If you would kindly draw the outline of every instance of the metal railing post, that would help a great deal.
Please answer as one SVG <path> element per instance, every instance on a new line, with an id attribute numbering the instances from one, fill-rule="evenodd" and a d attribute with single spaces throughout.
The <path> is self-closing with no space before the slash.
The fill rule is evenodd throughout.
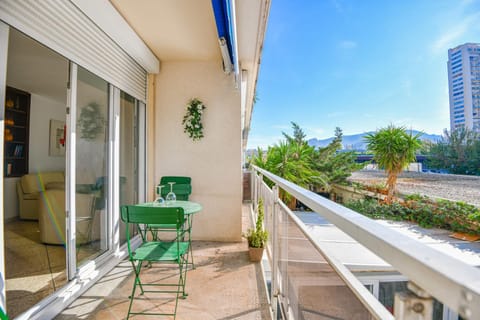
<path id="1" fill-rule="evenodd" d="M 406 292 L 395 293 L 394 306 L 395 319 L 402 320 L 429 320 L 433 319 L 433 298 L 426 292 L 412 282 L 408 282 L 407 287 L 409 290 Z"/>
<path id="2" fill-rule="evenodd" d="M 257 210 L 254 211 L 258 213 L 258 212 L 258 202 L 261 197 L 262 199 L 262 188 L 263 174 L 261 174 L 259 173 L 257 181 L 257 192 L 256 207 L 255 207 Z"/>
<path id="3" fill-rule="evenodd" d="M 277 281 L 278 275 L 279 246 L 280 246 L 278 231 L 279 231 L 278 224 L 279 205 L 278 204 L 279 194 L 278 185 L 275 184 L 272 189 L 273 194 L 272 223 L 272 241 L 271 239 L 272 247 L 272 261 L 271 292 L 271 305 L 274 317 L 274 319 L 278 319 L 278 297 L 279 293 Z"/>
<path id="4" fill-rule="evenodd" d="M 258 171 L 255 170 L 254 172 L 253 191 L 253 211 L 256 212 L 258 208 L 257 207 L 258 200 L 259 184 L 259 175 Z"/>

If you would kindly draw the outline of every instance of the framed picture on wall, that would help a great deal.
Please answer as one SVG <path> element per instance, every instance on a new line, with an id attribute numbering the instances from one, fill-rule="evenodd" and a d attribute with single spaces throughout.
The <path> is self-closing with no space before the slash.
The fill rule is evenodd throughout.
<path id="1" fill-rule="evenodd" d="M 64 140 L 65 122 L 63 121 L 51 119 L 50 121 L 49 142 L 49 156 L 58 157 L 65 156 L 65 147 Z"/>

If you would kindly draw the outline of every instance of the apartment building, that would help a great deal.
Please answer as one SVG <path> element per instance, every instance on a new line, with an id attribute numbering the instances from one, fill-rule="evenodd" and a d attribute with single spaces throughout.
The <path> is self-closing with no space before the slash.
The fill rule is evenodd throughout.
<path id="1" fill-rule="evenodd" d="M 450 129 L 467 128 L 480 132 L 480 44 L 471 43 L 467 43 L 448 50 L 448 68 L 449 90 L 450 120 Z"/>

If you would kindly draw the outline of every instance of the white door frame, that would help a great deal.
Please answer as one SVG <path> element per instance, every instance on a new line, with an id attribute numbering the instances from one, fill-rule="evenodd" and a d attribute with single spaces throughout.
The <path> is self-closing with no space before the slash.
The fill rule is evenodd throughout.
<path id="1" fill-rule="evenodd" d="M 76 159 L 75 155 L 76 145 L 76 116 L 77 94 L 77 84 L 78 66 L 70 60 L 69 65 L 69 80 L 67 97 L 66 128 L 66 162 L 65 179 L 66 185 L 65 189 L 66 221 L 66 246 L 67 250 L 66 255 L 67 277 L 69 281 L 73 280 L 77 273 L 76 266 L 76 241 L 74 236 L 76 233 L 76 222 L 74 217 L 76 217 L 75 205 L 76 175 Z"/>
<path id="2" fill-rule="evenodd" d="M 1 144 L 0 152 L 2 163 L 4 158 L 4 134 L 3 136 L 4 128 L 4 120 L 5 106 L 3 102 L 5 101 L 6 81 L 9 34 L 9 26 L 1 21 L 0 22 L 0 70 L 5 71 L 0 73 L 0 133 L 0 146 Z M 0 239 L 0 306 L 2 310 L 6 310 L 6 300 L 5 277 L 5 259 L 4 240 L 4 236 L 1 236 Z M 1 180 L 0 187 L 0 227 L 3 235 L 4 225 L 4 169 L 3 162 L 0 171 Z"/>

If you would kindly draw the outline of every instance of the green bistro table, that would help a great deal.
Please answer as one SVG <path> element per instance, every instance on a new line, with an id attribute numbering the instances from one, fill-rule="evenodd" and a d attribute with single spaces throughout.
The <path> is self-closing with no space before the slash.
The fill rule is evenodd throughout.
<path id="1" fill-rule="evenodd" d="M 191 244 L 191 234 L 193 221 L 193 217 L 196 213 L 200 212 L 203 208 L 201 204 L 191 201 L 178 200 L 171 202 L 165 202 L 164 204 L 160 205 L 155 202 L 148 202 L 144 203 L 136 204 L 136 206 L 152 207 L 181 207 L 184 211 L 186 224 L 185 229 L 186 233 L 188 237 L 187 241 L 189 242 L 190 260 L 189 264 L 195 269 L 193 258 L 193 250 Z M 175 226 L 165 225 L 148 225 L 144 231 L 140 230 L 142 238 L 146 237 L 147 230 L 151 232 L 154 239 L 158 239 L 158 232 L 167 232 L 175 230 Z"/>
<path id="2" fill-rule="evenodd" d="M 136 204 L 136 206 L 143 206 L 152 207 L 156 206 L 165 207 L 179 207 L 183 208 L 185 215 L 192 215 L 202 210 L 203 208 L 200 204 L 192 201 L 188 201 L 178 200 L 170 203 L 166 202 L 162 205 L 158 205 L 157 203 L 153 202 L 148 202 L 144 203 Z"/>

